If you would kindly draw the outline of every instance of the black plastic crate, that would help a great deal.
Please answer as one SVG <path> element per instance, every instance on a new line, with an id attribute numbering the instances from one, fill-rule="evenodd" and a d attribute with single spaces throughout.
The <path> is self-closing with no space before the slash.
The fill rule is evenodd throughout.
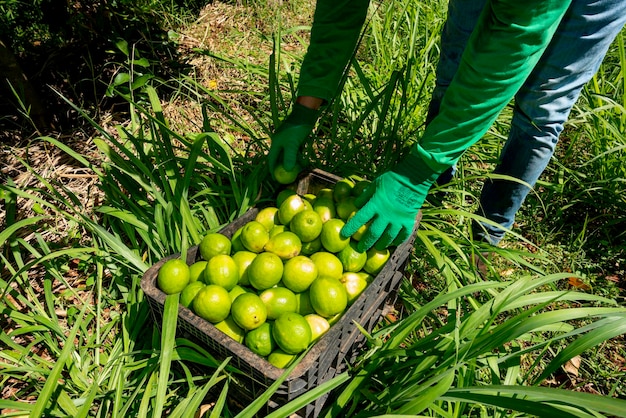
<path id="1" fill-rule="evenodd" d="M 416 231 L 421 213 L 416 221 L 413 233 L 408 241 L 393 249 L 388 262 L 365 290 L 309 351 L 277 390 L 268 406 L 268 411 L 289 401 L 327 381 L 346 370 L 348 364 L 354 361 L 363 348 L 365 337 L 354 324 L 354 321 L 370 332 L 380 320 L 384 309 L 395 302 L 398 287 L 403 276 L 402 272 L 414 243 Z M 219 360 L 232 357 L 229 363 L 242 372 L 236 390 L 240 396 L 239 403 L 245 403 L 257 398 L 283 374 L 284 370 L 274 366 L 265 359 L 220 331 L 207 321 L 194 314 L 191 310 L 179 305 L 178 332 L 194 339 Z M 180 254 L 174 254 L 159 261 L 146 271 L 141 282 L 141 287 L 146 296 L 156 323 L 161 324 L 166 295 L 157 286 L 156 279 L 161 265 L 170 259 L 180 257 Z M 299 178 L 296 190 L 299 194 L 314 193 L 325 187 L 329 187 L 342 178 L 320 170 L 315 170 Z M 256 217 L 260 209 L 252 208 L 244 215 L 219 231 L 230 238 L 239 228 Z M 315 417 L 320 413 L 327 397 L 323 397 L 301 410 L 299 415 L 306 418 Z M 194 246 L 187 253 L 187 261 L 190 265 L 201 258 L 198 247 Z"/>

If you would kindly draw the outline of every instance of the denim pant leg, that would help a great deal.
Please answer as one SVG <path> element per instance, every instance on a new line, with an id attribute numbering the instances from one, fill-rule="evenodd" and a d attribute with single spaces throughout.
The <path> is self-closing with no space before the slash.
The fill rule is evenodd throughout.
<path id="1" fill-rule="evenodd" d="M 468 40 L 485 5 L 488 0 L 450 0 L 448 5 L 447 18 L 442 30 L 440 44 L 441 51 L 436 71 L 435 87 L 432 94 L 425 123 L 429 124 L 438 113 L 443 96 L 459 66 L 461 56 L 466 46 Z M 438 185 L 444 185 L 450 182 L 455 172 L 454 165 L 440 175 L 437 181 Z"/>
<path id="2" fill-rule="evenodd" d="M 502 150 L 499 162 L 494 172 L 519 179 L 526 184 L 502 179 L 487 180 L 482 191 L 478 213 L 508 229 L 513 225 L 516 214 L 529 192 L 550 161 L 563 126 L 583 87 L 597 71 L 609 47 L 626 22 L 626 0 L 575 0 L 566 14 L 548 48 L 532 73 L 516 95 L 513 120 L 508 138 Z M 495 245 L 503 238 L 505 231 L 501 228 L 482 223 L 475 225 L 474 236 Z"/>

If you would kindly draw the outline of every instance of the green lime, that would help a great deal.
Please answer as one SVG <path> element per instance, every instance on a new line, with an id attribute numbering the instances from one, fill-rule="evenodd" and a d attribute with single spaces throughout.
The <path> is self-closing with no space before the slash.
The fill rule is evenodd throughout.
<path id="1" fill-rule="evenodd" d="M 205 285 L 205 283 L 201 281 L 195 281 L 189 283 L 183 290 L 180 296 L 179 303 L 185 307 L 189 308 L 194 299 L 197 294 Z"/>
<path id="2" fill-rule="evenodd" d="M 285 231 L 272 236 L 267 242 L 265 246 L 265 251 L 273 253 L 279 256 L 283 260 L 287 260 L 296 256 L 300 253 L 302 245 L 300 238 L 294 233 L 290 231 Z"/>
<path id="3" fill-rule="evenodd" d="M 301 166 L 297 165 L 291 170 L 287 170 L 281 165 L 276 166 L 273 173 L 275 178 L 277 182 L 284 185 L 293 183 L 297 178 L 301 170 Z"/>
<path id="4" fill-rule="evenodd" d="M 160 268 L 157 277 L 157 285 L 164 293 L 169 294 L 179 293 L 186 287 L 190 280 L 189 266 L 182 260 L 178 258 L 167 260 Z"/>
<path id="5" fill-rule="evenodd" d="M 245 334 L 245 330 L 238 326 L 230 314 L 227 318 L 220 322 L 214 324 L 215 327 L 236 341 L 240 343 L 244 341 Z"/>
<path id="6" fill-rule="evenodd" d="M 205 268 L 208 262 L 204 260 L 199 260 L 201 261 L 197 261 L 189 266 L 190 278 L 190 282 L 196 282 L 194 281 L 202 280 L 202 275 Z"/>
<path id="7" fill-rule="evenodd" d="M 274 320 L 284 313 L 289 312 L 296 312 L 298 309 L 298 302 L 294 293 L 286 287 L 272 287 L 261 292 L 259 296 L 267 308 L 267 319 Z"/>
<path id="8" fill-rule="evenodd" d="M 365 272 L 375 276 L 381 271 L 386 264 L 390 257 L 390 253 L 389 249 L 379 250 L 372 246 L 367 252 L 367 259 L 363 269 Z"/>
<path id="9" fill-rule="evenodd" d="M 367 261 L 367 252 L 360 252 L 357 248 L 357 243 L 351 240 L 349 245 L 336 254 L 342 264 L 344 272 L 357 272 L 363 269 Z"/>
<path id="10" fill-rule="evenodd" d="M 247 293 L 247 290 L 241 286 L 240 285 L 236 285 L 229 291 L 230 299 L 231 297 L 231 302 L 235 300 L 238 296 L 244 293 Z"/>
<path id="11" fill-rule="evenodd" d="M 300 255 L 285 261 L 283 270 L 282 281 L 285 287 L 296 293 L 304 291 L 309 288 L 310 284 L 318 277 L 318 269 L 315 263 L 308 257 Z"/>
<path id="12" fill-rule="evenodd" d="M 350 237 L 343 238 L 340 233 L 345 223 L 344 221 L 338 218 L 333 218 L 324 223 L 320 237 L 321 238 L 322 246 L 328 251 L 332 253 L 336 253 L 340 251 L 344 248 L 349 245 Z"/>
<path id="13" fill-rule="evenodd" d="M 247 272 L 249 281 L 251 286 L 258 290 L 262 290 L 270 288 L 279 283 L 282 277 L 284 267 L 283 262 L 278 255 L 268 252 L 264 252 L 257 255 L 257 257 L 249 264 Z"/>
<path id="14" fill-rule="evenodd" d="M 258 253 L 262 252 L 269 238 L 269 231 L 259 221 L 250 221 L 244 225 L 240 235 L 240 239 L 244 247 L 251 252 Z"/>
<path id="15" fill-rule="evenodd" d="M 235 262 L 237 266 L 239 274 L 239 280 L 238 284 L 244 286 L 250 285 L 247 271 L 249 266 L 257 255 L 258 254 L 246 250 L 235 252 L 232 256 L 232 258 Z"/>
<path id="16" fill-rule="evenodd" d="M 305 292 L 296 293 L 296 297 L 298 304 L 298 313 L 304 316 L 308 314 L 315 313 L 315 311 L 312 306 L 310 300 L 310 295 L 309 290 L 303 291 Z"/>
<path id="17" fill-rule="evenodd" d="M 348 302 L 348 298 L 346 290 L 343 284 L 337 279 L 330 277 L 318 277 L 311 285 L 309 290 L 311 303 L 316 313 L 326 318 L 329 318 L 337 314 L 341 313 L 346 309 Z"/>
<path id="18" fill-rule="evenodd" d="M 264 303 L 259 296 L 253 293 L 243 293 L 236 298 L 232 303 L 231 309 L 231 313 L 235 321 L 239 326 L 247 331 L 257 328 L 263 324 L 267 318 L 267 310 Z"/>
<path id="19" fill-rule="evenodd" d="M 311 342 L 312 338 L 311 329 L 306 319 L 300 314 L 293 312 L 287 312 L 278 317 L 274 322 L 272 329 L 272 334 L 278 347 L 288 354 L 297 354 L 305 350 Z"/>
<path id="20" fill-rule="evenodd" d="M 220 233 L 208 233 L 202 240 L 199 245 L 199 250 L 203 259 L 206 261 L 210 260 L 213 256 L 221 254 L 229 255 L 231 251 L 231 242 L 229 238 L 224 235 Z"/>
<path id="21" fill-rule="evenodd" d="M 194 312 L 202 318 L 214 324 L 223 321 L 230 314 L 231 302 L 228 291 L 221 286 L 210 284 L 201 289 L 196 295 L 191 305 Z"/>
<path id="22" fill-rule="evenodd" d="M 250 331 L 245 335 L 244 342 L 249 349 L 258 355 L 265 357 L 269 355 L 275 348 L 275 343 L 271 331 L 271 325 L 269 322 L 265 322 L 260 326 Z"/>
<path id="23" fill-rule="evenodd" d="M 203 279 L 206 284 L 213 284 L 221 286 L 227 290 L 231 290 L 239 281 L 239 273 L 237 265 L 231 256 L 221 254 L 223 255 L 215 255 L 208 261 L 203 274 Z"/>
<path id="24" fill-rule="evenodd" d="M 289 354 L 280 349 L 275 349 L 267 358 L 268 362 L 278 368 L 282 369 L 287 367 L 298 357 L 293 354 Z"/>

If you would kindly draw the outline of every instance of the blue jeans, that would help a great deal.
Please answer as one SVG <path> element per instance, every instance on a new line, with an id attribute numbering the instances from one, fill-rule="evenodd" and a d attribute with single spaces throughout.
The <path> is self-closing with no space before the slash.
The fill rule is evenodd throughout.
<path id="1" fill-rule="evenodd" d="M 478 213 L 499 226 L 476 222 L 473 229 L 475 239 L 497 245 L 514 222 L 515 216 L 529 192 L 545 169 L 553 154 L 564 124 L 583 87 L 597 71 L 610 45 L 626 23 L 626 0 L 573 0 L 571 5 L 546 51 L 529 77 L 515 96 L 513 117 L 507 141 L 504 145 L 494 173 L 519 179 L 522 183 L 509 180 L 487 179 L 481 193 Z M 461 55 L 471 32 L 487 0 L 450 0 L 447 19 L 441 35 L 441 54 L 437 69 L 436 82 L 427 117 L 427 124 L 438 112 L 441 100 L 457 69 Z M 444 184 L 450 180 L 454 172 L 453 167 L 439 177 L 438 184 Z"/>

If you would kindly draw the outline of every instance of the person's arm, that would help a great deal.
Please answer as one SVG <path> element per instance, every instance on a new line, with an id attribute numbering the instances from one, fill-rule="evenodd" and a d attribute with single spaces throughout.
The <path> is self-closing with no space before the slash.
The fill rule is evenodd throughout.
<path id="1" fill-rule="evenodd" d="M 376 243 L 378 248 L 401 243 L 410 236 L 416 215 L 422 205 L 431 186 L 439 175 L 458 160 L 464 151 L 480 139 L 495 120 L 500 112 L 511 100 L 528 76 L 544 51 L 572 0 L 535 0 L 522 2 L 518 0 L 490 0 L 487 4 L 462 56 L 458 70 L 443 98 L 440 111 L 427 127 L 420 141 L 411 148 L 409 155 L 392 170 L 382 175 L 373 183 L 372 188 L 359 203 L 365 204 L 341 231 L 344 236 L 350 236 L 361 226 L 371 221 L 368 231 L 360 243 L 360 249 L 367 249 Z"/>
<path id="2" fill-rule="evenodd" d="M 300 148 L 309 136 L 319 116 L 319 107 L 335 95 L 343 74 L 349 64 L 355 50 L 367 13 L 369 0 L 317 0 L 309 46 L 301 67 L 298 88 L 298 96 L 289 114 L 272 136 L 272 141 L 268 157 L 269 170 L 273 177 L 276 168 L 281 164 L 287 172 L 296 169 Z"/>
<path id="3" fill-rule="evenodd" d="M 298 88 L 298 95 L 316 97 L 328 101 L 335 95 L 343 74 L 349 64 L 354 53 L 367 15 L 369 0 L 317 0 L 310 38 L 310 43 L 300 69 Z"/>
<path id="4" fill-rule="evenodd" d="M 456 74 L 443 98 L 440 111 L 426 129 L 421 139 L 410 152 L 422 161 L 424 169 L 440 173 L 456 162 L 464 151 L 480 139 L 494 122 L 503 108 L 508 104 L 532 71 L 553 35 L 572 0 L 541 0 L 521 2 L 517 0 L 493 0 L 488 2 L 483 14 L 471 36 Z"/>

